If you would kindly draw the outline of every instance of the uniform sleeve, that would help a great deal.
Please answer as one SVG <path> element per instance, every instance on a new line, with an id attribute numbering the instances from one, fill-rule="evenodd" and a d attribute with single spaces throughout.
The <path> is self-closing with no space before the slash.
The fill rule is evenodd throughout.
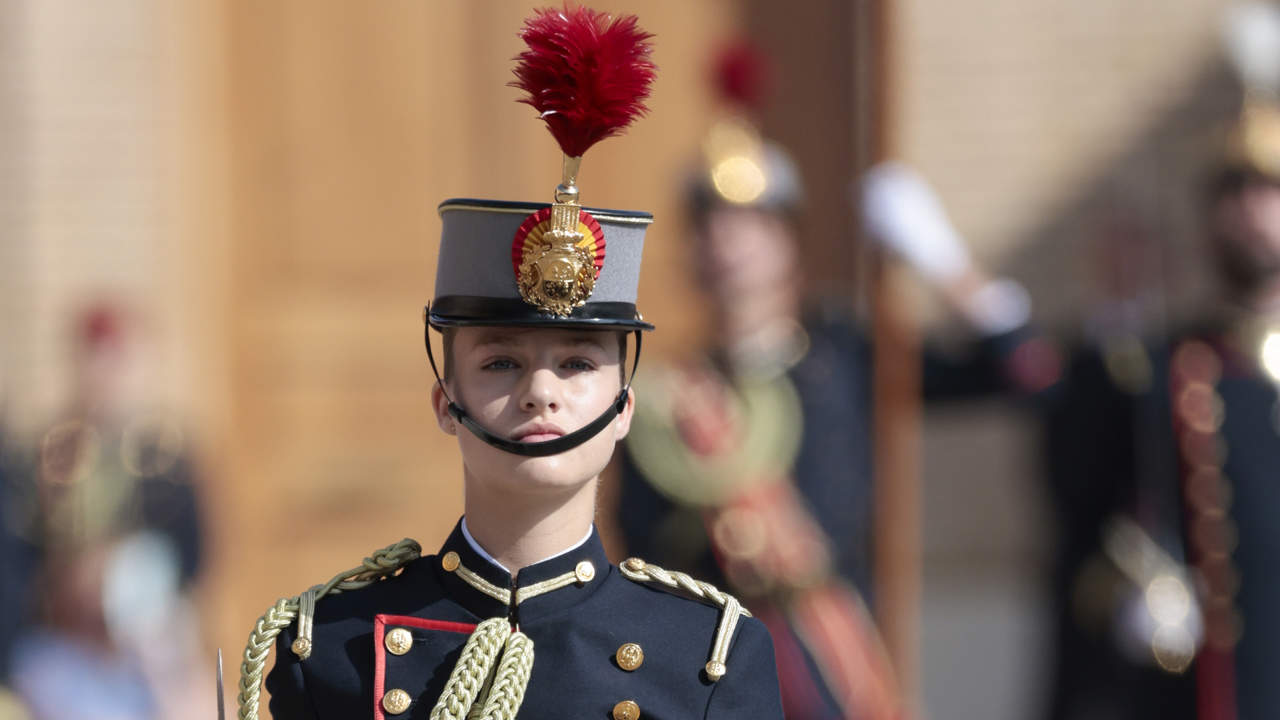
<path id="1" fill-rule="evenodd" d="M 746 717 L 763 720 L 783 718 L 779 684 L 772 640 L 765 626 L 755 618 L 743 618 L 727 660 L 727 673 L 714 685 L 704 718 L 708 720 L 739 720 Z"/>
<path id="2" fill-rule="evenodd" d="M 926 341 L 922 351 L 922 389 L 925 399 L 931 402 L 961 400 L 1002 395 L 1033 396 L 1049 387 L 1059 379 L 1061 359 L 1050 339 L 1036 328 L 1025 325 L 1005 332 L 981 337 L 959 347 L 945 347 L 937 341 Z"/>
<path id="3" fill-rule="evenodd" d="M 1052 506 L 1059 518 L 1062 541 L 1060 550 L 1079 555 L 1070 561 L 1074 564 L 1098 549 L 1103 525 L 1116 513 L 1133 508 L 1141 488 L 1137 484 L 1139 477 L 1176 478 L 1178 471 L 1175 452 L 1146 452 L 1139 458 L 1139 428 L 1171 428 L 1167 407 L 1156 407 L 1154 393 L 1141 396 L 1122 391 L 1113 382 L 1103 354 L 1090 348 L 1075 355 L 1061 392 L 1045 410 L 1044 441 Z M 1141 461 L 1143 473 L 1133 472 Z"/>
<path id="4" fill-rule="evenodd" d="M 290 648 L 293 640 L 292 626 L 282 631 L 276 641 L 274 666 L 266 678 L 266 688 L 270 695 L 269 707 L 273 720 L 318 720 L 318 715 L 306 687 L 305 675 L 302 663 Z"/>

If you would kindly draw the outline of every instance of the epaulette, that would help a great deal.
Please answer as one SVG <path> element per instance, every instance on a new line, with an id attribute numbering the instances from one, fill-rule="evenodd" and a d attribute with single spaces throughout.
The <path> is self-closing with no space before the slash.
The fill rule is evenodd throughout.
<path id="1" fill-rule="evenodd" d="M 405 538 L 399 542 L 378 550 L 364 559 L 361 565 L 336 575 L 326 583 L 313 586 L 298 596 L 281 598 L 259 618 L 249 636 L 242 662 L 238 700 L 240 720 L 256 720 L 266 657 L 280 632 L 297 620 L 297 633 L 290 649 L 303 661 L 311 654 L 312 644 L 311 637 L 315 603 L 324 596 L 363 588 L 392 574 L 405 565 L 421 556 L 421 546 L 416 540 Z"/>
<path id="2" fill-rule="evenodd" d="M 677 571 L 669 571 L 635 557 L 625 560 L 619 567 L 625 577 L 638 583 L 653 585 L 672 593 L 698 600 L 721 609 L 721 614 L 709 659 L 704 668 L 709 680 L 718 681 L 727 671 L 727 657 L 731 641 L 740 616 L 751 616 L 750 612 L 733 596 L 718 589 L 714 586 Z"/>

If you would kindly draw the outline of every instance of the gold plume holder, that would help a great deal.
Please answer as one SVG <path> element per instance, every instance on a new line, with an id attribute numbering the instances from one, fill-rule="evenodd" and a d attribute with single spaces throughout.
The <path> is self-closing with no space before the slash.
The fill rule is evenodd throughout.
<path id="1" fill-rule="evenodd" d="M 595 275 L 595 258 L 584 245 L 584 236 L 580 229 L 581 206 L 578 200 L 579 192 L 576 181 L 582 158 L 564 155 L 561 185 L 557 186 L 548 229 L 541 235 L 539 248 L 526 253 L 520 265 L 518 285 L 523 299 L 543 312 L 566 318 L 574 308 L 584 305 L 594 289 Z"/>
<path id="2" fill-rule="evenodd" d="M 582 157 L 572 157 L 564 155 L 563 160 L 561 184 L 557 186 L 555 193 L 555 204 L 553 208 L 553 218 L 552 231 L 560 230 L 576 233 L 578 220 L 581 207 L 578 200 L 579 190 L 576 184 L 577 176 L 581 165 Z"/>

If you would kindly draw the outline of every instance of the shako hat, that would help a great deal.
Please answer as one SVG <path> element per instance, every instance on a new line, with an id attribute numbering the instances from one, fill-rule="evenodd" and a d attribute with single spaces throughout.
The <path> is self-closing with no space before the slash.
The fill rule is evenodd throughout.
<path id="1" fill-rule="evenodd" d="M 518 56 L 512 85 L 528 94 L 519 101 L 535 108 L 564 152 L 561 183 L 555 190 L 553 203 L 513 202 L 472 199 L 448 199 L 439 206 L 442 231 L 434 299 L 426 315 L 432 326 L 495 325 L 610 328 L 652 330 L 635 308 L 645 229 L 653 221 L 650 213 L 586 208 L 579 205 L 578 173 L 584 152 L 598 141 L 621 133 L 637 117 L 643 115 L 655 69 L 651 59 L 650 35 L 639 29 L 635 16 L 612 17 L 583 7 L 539 11 L 526 21 L 520 34 L 528 48 Z"/>
<path id="2" fill-rule="evenodd" d="M 1264 2 L 1246 2 L 1234 6 L 1228 11 L 1225 24 L 1225 48 L 1229 64 L 1239 79 L 1244 93 L 1241 112 L 1230 128 L 1221 147 L 1216 186 L 1231 187 L 1234 179 L 1244 176 L 1261 178 L 1274 183 L 1280 183 L 1280 7 Z"/>
<path id="3" fill-rule="evenodd" d="M 1233 178 L 1245 175 L 1264 179 L 1274 183 L 1280 183 L 1280 107 L 1276 103 L 1247 98 L 1238 120 L 1229 131 L 1219 166 L 1220 182 L 1228 182 Z"/>
<path id="4" fill-rule="evenodd" d="M 647 110 L 644 102 L 655 74 L 649 34 L 638 28 L 636 16 L 612 16 L 583 7 L 559 9 L 539 10 L 525 22 L 520 34 L 528 48 L 517 57 L 513 86 L 527 93 L 520 101 L 535 108 L 564 153 L 561 180 L 550 203 L 463 199 L 445 200 L 439 207 L 442 229 L 434 299 L 423 314 L 428 327 L 426 346 L 433 370 L 439 379 L 429 337 L 429 327 L 499 326 L 633 330 L 636 339 L 632 372 L 639 357 L 641 332 L 654 329 L 635 308 L 644 235 L 653 218 L 649 213 L 585 208 L 579 203 L 578 174 L 584 152 L 598 141 L 619 134 Z M 611 407 L 586 427 L 543 443 L 520 443 L 496 435 L 479 425 L 450 397 L 449 412 L 462 425 L 490 445 L 519 455 L 542 456 L 565 452 L 598 434 L 626 407 L 629 381 Z"/>

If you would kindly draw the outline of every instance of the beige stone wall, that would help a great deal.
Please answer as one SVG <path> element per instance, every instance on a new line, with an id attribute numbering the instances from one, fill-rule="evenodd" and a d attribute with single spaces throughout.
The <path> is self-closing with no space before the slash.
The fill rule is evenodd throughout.
<path id="1" fill-rule="evenodd" d="M 182 49 L 171 42 L 185 18 L 168 4 L 143 0 L 117 0 L 89 5 L 56 1 L 3 5 L 3 93 L 0 110 L 3 121 L 3 165 L 0 173 L 4 234 L 0 249 L 0 357 L 9 424 L 21 433 L 33 432 L 66 404 L 71 321 L 86 303 L 109 296 L 135 309 L 154 343 L 149 402 L 182 406 L 194 399 L 182 314 L 184 246 L 177 217 L 184 145 L 175 119 L 180 115 Z"/>
<path id="2" fill-rule="evenodd" d="M 1087 238 L 1100 230 L 1108 201 L 1133 207 L 1180 254 L 1196 230 L 1194 213 L 1188 212 L 1217 126 L 1229 117 L 1234 89 L 1220 61 L 1221 13 L 1227 0 L 1179 0 L 1175 2 L 1115 2 L 1111 0 L 987 0 L 983 2 L 899 0 L 897 32 L 899 155 L 921 168 L 935 184 L 955 222 L 985 261 L 1018 274 L 1030 283 L 1044 313 L 1062 319 L 1078 312 L 1088 293 Z"/>

